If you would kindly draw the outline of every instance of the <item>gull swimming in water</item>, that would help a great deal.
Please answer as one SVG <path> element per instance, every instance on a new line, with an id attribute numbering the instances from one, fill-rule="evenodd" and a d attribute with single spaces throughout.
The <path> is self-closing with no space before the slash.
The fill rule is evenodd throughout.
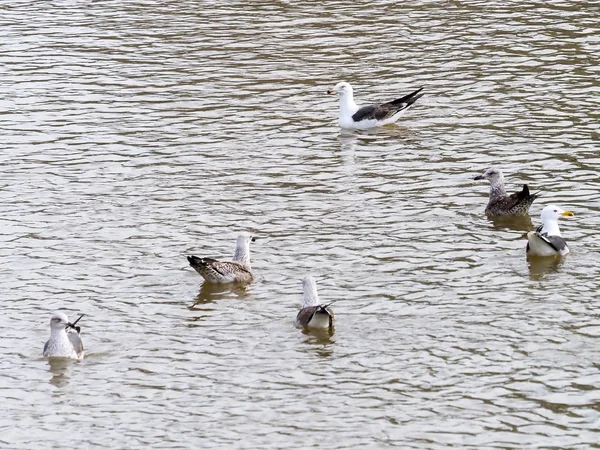
<path id="1" fill-rule="evenodd" d="M 339 125 L 341 128 L 358 129 L 366 129 L 386 125 L 396 122 L 403 113 L 424 94 L 421 88 L 401 98 L 385 103 L 368 105 L 359 108 L 354 101 L 353 96 L 353 90 L 350 84 L 346 82 L 338 82 L 334 88 L 327 91 L 328 94 L 332 94 L 339 93 L 340 99 Z"/>
<path id="2" fill-rule="evenodd" d="M 489 200 L 484 213 L 491 216 L 503 216 L 507 215 L 518 216 L 526 216 L 534 200 L 540 196 L 539 192 L 530 195 L 528 184 L 523 184 L 523 189 L 519 192 L 514 193 L 510 195 L 507 194 L 504 185 L 504 177 L 499 168 L 491 167 L 481 175 L 476 176 L 473 180 L 479 180 L 486 179 L 491 183 Z"/>
<path id="3" fill-rule="evenodd" d="M 48 357 L 56 357 L 82 360 L 84 356 L 84 350 L 82 342 L 80 338 L 80 327 L 76 326 L 77 322 L 84 316 L 82 314 L 75 322 L 70 323 L 67 315 L 61 312 L 55 312 L 52 316 L 50 321 L 51 331 L 50 339 L 46 343 L 43 350 L 43 356 Z"/>
<path id="4" fill-rule="evenodd" d="M 195 256 L 188 256 L 187 259 L 190 265 L 204 278 L 207 283 L 216 283 L 248 282 L 253 280 L 253 275 L 250 264 L 250 250 L 249 248 L 250 242 L 255 242 L 255 238 L 247 235 L 241 235 L 237 238 L 233 261 L 220 261 L 209 258 L 203 258 Z"/>
<path id="5" fill-rule="evenodd" d="M 527 233 L 528 243 L 526 249 L 527 255 L 542 256 L 562 256 L 570 252 L 566 242 L 562 237 L 558 224 L 558 220 L 561 216 L 568 217 L 575 215 L 570 211 L 565 211 L 554 205 L 549 205 L 544 208 L 541 213 L 541 217 L 542 225 L 535 231 L 531 231 Z"/>
<path id="6" fill-rule="evenodd" d="M 297 316 L 296 323 L 296 327 L 313 328 L 333 328 L 334 316 L 333 310 L 327 305 L 322 305 L 319 300 L 316 283 L 312 276 L 306 276 L 303 280 L 303 294 L 302 307 Z"/>

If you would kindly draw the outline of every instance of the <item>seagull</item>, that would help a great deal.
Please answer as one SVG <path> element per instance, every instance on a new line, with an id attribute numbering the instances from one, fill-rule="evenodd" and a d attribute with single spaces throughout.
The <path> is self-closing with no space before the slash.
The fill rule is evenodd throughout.
<path id="1" fill-rule="evenodd" d="M 253 276 L 250 264 L 250 250 L 249 248 L 250 242 L 255 242 L 255 238 L 247 235 L 241 235 L 237 237 L 235 252 L 232 261 L 220 261 L 209 258 L 202 258 L 195 256 L 188 256 L 187 259 L 190 265 L 209 283 L 219 283 L 248 282 L 252 281 Z"/>
<path id="2" fill-rule="evenodd" d="M 84 350 L 82 342 L 80 338 L 80 327 L 76 326 L 77 322 L 84 316 L 82 314 L 75 322 L 70 323 L 67 315 L 61 312 L 55 312 L 52 316 L 50 321 L 51 331 L 50 339 L 46 343 L 43 350 L 43 356 L 48 357 L 55 357 L 81 360 L 84 356 Z"/>
<path id="3" fill-rule="evenodd" d="M 341 128 L 358 129 L 366 129 L 385 125 L 396 122 L 405 110 L 406 110 L 422 96 L 424 95 L 421 88 L 403 97 L 386 103 L 376 104 L 365 106 L 359 108 L 354 101 L 353 96 L 353 90 L 350 84 L 346 82 L 338 82 L 334 88 L 327 91 L 328 94 L 340 93 L 340 104 L 339 125 Z"/>
<path id="4" fill-rule="evenodd" d="M 312 276 L 306 276 L 303 280 L 303 294 L 302 307 L 297 316 L 296 321 L 296 326 L 300 328 L 333 328 L 334 316 L 333 310 L 327 305 L 322 305 L 319 300 L 316 283 Z"/>
<path id="5" fill-rule="evenodd" d="M 521 192 L 517 192 L 510 195 L 507 194 L 504 185 L 504 177 L 500 169 L 495 167 L 490 167 L 481 175 L 476 176 L 473 180 L 479 180 L 486 179 L 491 183 L 489 200 L 484 213 L 490 216 L 504 216 L 508 215 L 517 216 L 526 216 L 534 200 L 540 196 L 539 192 L 530 195 L 529 187 L 525 183 Z"/>
<path id="6" fill-rule="evenodd" d="M 554 205 L 549 205 L 544 208 L 541 213 L 541 217 L 542 225 L 537 228 L 536 231 L 530 231 L 527 235 L 528 243 L 526 249 L 527 255 L 540 256 L 561 256 L 566 255 L 569 251 L 566 241 L 562 238 L 558 224 L 558 220 L 561 216 L 568 217 L 575 216 L 571 211 L 565 211 Z"/>

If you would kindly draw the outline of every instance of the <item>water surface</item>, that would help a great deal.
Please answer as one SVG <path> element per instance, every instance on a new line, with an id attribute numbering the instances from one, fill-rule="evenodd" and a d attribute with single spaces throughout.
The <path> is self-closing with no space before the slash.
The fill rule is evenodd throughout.
<path id="1" fill-rule="evenodd" d="M 2 307 L 0 444 L 8 449 L 61 448 L 67 443 L 84 448 L 472 448 L 597 448 L 600 436 L 600 319 L 598 315 L 599 143 L 600 8 L 575 2 L 414 1 L 406 2 L 140 2 L 94 1 L 11 2 L 0 7 L 0 170 Z M 348 134 L 336 128 L 337 99 L 324 93 L 340 79 L 353 83 L 358 103 L 393 99 L 423 85 L 427 93 L 406 115 L 400 126 Z M 257 281 L 246 288 L 207 288 L 186 262 L 186 254 L 227 258 L 240 231 L 259 237 L 251 250 Z M 490 221 L 483 214 L 489 186 L 471 179 L 493 163 L 503 168 L 510 191 L 526 183 L 543 194 L 533 207 L 531 221 Z M 572 253 L 561 262 L 528 263 L 523 234 L 538 224 L 540 209 L 553 202 L 576 214 L 560 223 Z M 48 361 L 40 357 L 52 310 L 86 314 L 80 325 L 88 355 L 82 363 Z M 292 326 L 301 299 L 301 279 L 308 272 L 316 277 L 323 301 L 334 301 L 337 321 L 334 334 L 305 334 Z"/>

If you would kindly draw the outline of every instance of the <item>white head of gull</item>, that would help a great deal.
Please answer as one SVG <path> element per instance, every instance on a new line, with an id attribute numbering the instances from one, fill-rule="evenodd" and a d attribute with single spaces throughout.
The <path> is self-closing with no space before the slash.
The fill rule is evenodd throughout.
<path id="1" fill-rule="evenodd" d="M 361 107 L 357 106 L 354 101 L 353 90 L 352 86 L 346 82 L 340 82 L 326 92 L 329 94 L 339 94 L 340 99 L 339 126 L 343 128 L 354 129 L 366 129 L 385 125 L 396 122 L 403 113 L 415 102 L 423 95 L 421 88 L 405 96 L 390 102 L 369 105 Z"/>
<path id="2" fill-rule="evenodd" d="M 566 242 L 562 237 L 558 223 L 559 217 L 570 217 L 575 215 L 570 211 L 565 211 L 555 205 L 549 205 L 544 208 L 541 213 L 541 217 L 542 225 L 535 231 L 531 231 L 527 233 L 528 242 L 526 250 L 528 255 L 541 256 L 562 256 L 570 252 Z"/>

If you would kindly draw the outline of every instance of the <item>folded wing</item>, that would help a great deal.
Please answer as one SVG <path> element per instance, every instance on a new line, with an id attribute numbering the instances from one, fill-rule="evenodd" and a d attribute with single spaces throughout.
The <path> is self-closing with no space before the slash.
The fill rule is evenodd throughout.
<path id="1" fill-rule="evenodd" d="M 421 97 L 425 94 L 420 92 L 424 89 L 421 88 L 403 97 L 390 102 L 379 104 L 365 106 L 360 108 L 351 118 L 356 122 L 367 120 L 384 121 L 391 118 L 398 113 L 408 108 Z"/>

